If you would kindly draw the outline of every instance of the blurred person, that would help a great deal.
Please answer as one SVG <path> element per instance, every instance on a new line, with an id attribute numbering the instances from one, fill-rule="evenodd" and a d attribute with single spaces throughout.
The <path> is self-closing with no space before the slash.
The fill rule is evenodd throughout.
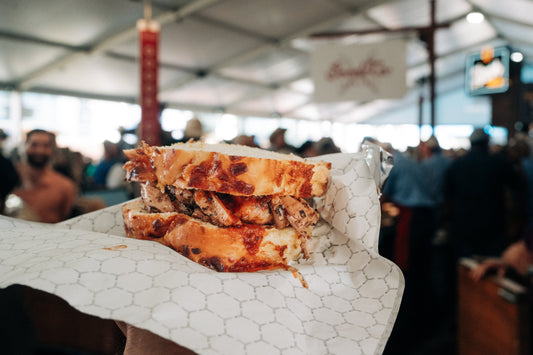
<path id="1" fill-rule="evenodd" d="M 526 222 L 525 229 L 529 231 L 530 227 L 533 229 L 533 155 L 531 150 L 530 153 L 527 157 L 524 157 L 521 161 L 522 170 L 526 184 L 525 199 L 524 203 L 525 207 L 525 216 Z M 528 225 L 531 224 L 532 226 Z"/>
<path id="2" fill-rule="evenodd" d="M 524 189 L 523 200 L 524 212 L 523 217 L 524 221 L 522 231 L 520 237 L 517 241 L 526 241 L 526 244 L 529 250 L 533 252 L 533 157 L 532 153 L 533 149 L 531 149 L 533 141 L 529 136 L 523 135 L 516 137 L 521 142 L 519 143 L 510 139 L 510 147 L 517 146 L 517 151 L 515 154 L 519 161 L 520 167 L 519 172 L 521 173 L 524 180 Z"/>
<path id="3" fill-rule="evenodd" d="M 316 146 L 316 142 L 315 142 L 311 140 L 306 140 L 301 146 L 296 149 L 296 154 L 304 158 L 313 157 L 318 156 L 318 151 Z"/>
<path id="4" fill-rule="evenodd" d="M 453 306 L 450 302 L 450 283 L 454 282 L 455 278 L 451 273 L 455 272 L 455 263 L 453 255 L 453 251 L 445 227 L 443 216 L 443 206 L 444 200 L 443 185 L 446 172 L 452 161 L 450 158 L 443 155 L 440 145 L 436 137 L 432 135 L 428 140 L 420 142 L 417 153 L 426 183 L 428 196 L 431 201 L 430 208 L 433 209 L 432 214 L 434 220 L 433 233 L 428 241 L 427 252 L 429 258 L 425 277 L 427 290 L 431 293 L 428 298 L 432 301 L 429 309 L 433 314 L 433 319 L 438 320 L 442 323 L 450 324 L 449 314 Z"/>
<path id="5" fill-rule="evenodd" d="M 506 189 L 506 225 L 507 229 L 506 231 L 511 243 L 521 238 L 527 220 L 528 208 L 527 204 L 533 202 L 527 200 L 530 195 L 531 186 L 527 186 L 533 183 L 530 174 L 525 170 L 529 168 L 528 163 L 530 151 L 530 137 L 518 131 L 514 136 L 510 138 L 507 145 L 502 149 L 501 154 L 505 154 L 503 158 L 509 161 L 517 177 L 518 185 L 516 189 Z"/>
<path id="6" fill-rule="evenodd" d="M 10 159 L 6 158 L 3 154 L 2 148 L 4 140 L 9 136 L 1 129 L 0 129 L 0 214 L 4 214 L 5 210 L 5 202 L 7 197 L 20 182 L 20 178 L 16 170 L 14 165 Z"/>
<path id="7" fill-rule="evenodd" d="M 4 130 L 0 128 L 0 155 L 4 155 L 3 148 L 4 143 L 5 141 L 9 136 Z"/>
<path id="8" fill-rule="evenodd" d="M 91 163 L 91 158 L 84 156 L 81 152 L 75 151 L 70 151 L 69 158 L 70 160 L 71 172 L 74 181 L 77 187 L 81 190 L 85 190 L 87 187 L 89 182 L 88 181 L 87 170 Z"/>
<path id="9" fill-rule="evenodd" d="M 341 151 L 339 147 L 335 144 L 332 138 L 328 137 L 322 137 L 316 144 L 317 155 L 323 155 L 336 153 L 340 153 Z"/>
<path id="10" fill-rule="evenodd" d="M 444 200 L 443 189 L 443 185 L 445 173 L 450 165 L 451 163 L 451 159 L 443 155 L 439 142 L 435 136 L 431 136 L 428 140 L 420 143 L 418 155 L 423 169 L 423 172 L 428 182 L 427 186 L 428 188 L 428 192 L 435 206 L 441 206 Z"/>
<path id="11" fill-rule="evenodd" d="M 96 188 L 101 189 L 108 188 L 108 181 L 110 177 L 110 172 L 112 169 L 116 169 L 116 166 L 122 166 L 123 160 L 122 152 L 117 144 L 116 144 L 107 140 L 103 142 L 104 148 L 104 155 L 102 159 L 96 166 L 93 175 L 93 182 Z"/>
<path id="12" fill-rule="evenodd" d="M 529 157 L 530 153 L 530 137 L 524 134 L 519 132 L 509 139 L 507 146 L 507 153 L 510 160 L 513 165 L 520 165 L 523 159 Z"/>
<path id="13" fill-rule="evenodd" d="M 40 222 L 51 223 L 55 223 L 67 219 L 70 215 L 77 192 L 75 185 L 71 180 L 56 172 L 51 167 L 51 161 L 56 147 L 55 134 L 41 129 L 35 129 L 27 133 L 25 145 L 25 162 L 21 163 L 17 168 L 21 179 L 21 186 L 13 191 L 24 203 L 24 210 L 20 218 L 35 219 Z"/>
<path id="14" fill-rule="evenodd" d="M 519 176 L 508 158 L 507 154 L 491 152 L 489 135 L 482 129 L 477 128 L 473 131 L 470 137 L 470 149 L 455 158 L 447 169 L 443 183 L 443 219 L 449 247 L 447 278 L 447 286 L 444 290 L 444 298 L 448 300 L 444 305 L 443 311 L 449 333 L 455 333 L 457 325 L 457 266 L 459 259 L 465 257 L 492 256 L 500 255 L 510 242 L 507 225 L 507 215 L 509 208 L 509 193 L 516 194 L 521 185 Z"/>
<path id="15" fill-rule="evenodd" d="M 425 238 L 427 230 L 432 230 L 433 224 L 433 201 L 430 196 L 427 181 L 422 168 L 420 164 L 406 153 L 392 150 L 394 165 L 384 185 L 383 191 L 382 202 L 393 202 L 399 209 L 397 232 L 393 259 L 403 271 L 410 269 L 409 262 L 410 251 L 407 247 L 411 244 L 412 239 L 411 234 L 415 234 L 415 238 Z M 426 225 L 431 222 L 431 227 Z M 430 214 L 432 218 L 428 218 Z"/>
<path id="16" fill-rule="evenodd" d="M 278 152 L 287 154 L 296 152 L 296 148 L 293 146 L 288 144 L 285 139 L 285 134 L 288 129 L 282 128 L 278 128 L 273 131 L 269 138 L 270 144 L 270 150 Z"/>
<path id="17" fill-rule="evenodd" d="M 244 135 L 239 135 L 233 138 L 230 142 L 230 143 L 252 147 L 258 147 L 258 146 L 255 142 L 255 136 L 253 135 L 248 136 L 243 134 Z"/>
<path id="18" fill-rule="evenodd" d="M 172 132 L 168 131 L 166 131 L 162 129 L 161 132 L 160 137 L 161 135 L 161 140 L 160 145 L 163 146 L 169 146 L 179 141 L 172 136 Z"/>
<path id="19" fill-rule="evenodd" d="M 57 148 L 55 151 L 52 161 L 53 161 L 52 168 L 57 172 L 74 181 L 77 181 L 74 177 L 74 173 L 72 165 L 71 153 L 70 149 L 66 148 Z"/>
<path id="20" fill-rule="evenodd" d="M 481 129 L 475 129 L 470 137 L 471 147 L 466 154 L 454 160 L 447 171 L 443 185 L 444 191 L 444 210 L 448 233 L 452 241 L 456 260 L 461 257 L 471 257 L 475 255 L 499 255 L 509 243 L 509 238 L 506 234 L 506 191 L 517 191 L 520 187 L 520 179 L 510 162 L 502 154 L 490 154 L 489 149 L 489 136 Z"/>
<path id="21" fill-rule="evenodd" d="M 392 202 L 397 209 L 395 219 L 396 223 L 392 248 L 392 260 L 402 269 L 405 279 L 405 289 L 398 317 L 386 349 L 387 354 L 401 354 L 413 352 L 421 338 L 425 338 L 432 329 L 429 322 L 431 301 L 428 286 L 429 282 L 430 248 L 432 238 L 435 230 L 433 202 L 428 191 L 428 184 L 420 164 L 407 153 L 393 150 L 394 165 L 384 185 L 382 199 L 382 205 Z"/>
<path id="22" fill-rule="evenodd" d="M 193 118 L 189 120 L 188 120 L 185 128 L 183 138 L 178 142 L 183 142 L 185 143 L 191 141 L 200 141 L 204 134 L 203 126 L 201 122 L 198 118 Z"/>

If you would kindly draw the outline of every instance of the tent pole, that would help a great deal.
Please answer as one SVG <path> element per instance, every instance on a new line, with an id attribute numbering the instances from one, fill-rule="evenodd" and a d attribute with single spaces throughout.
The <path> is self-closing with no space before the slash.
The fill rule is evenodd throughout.
<path id="1" fill-rule="evenodd" d="M 418 118 L 419 136 L 419 140 L 421 143 L 422 139 L 422 135 L 423 117 L 423 108 L 424 98 L 422 94 L 419 95 L 418 106 Z"/>
<path id="2" fill-rule="evenodd" d="M 149 23 L 152 19 L 152 11 L 151 0 L 144 0 L 144 19 Z"/>
<path id="3" fill-rule="evenodd" d="M 435 88 L 436 84 L 435 73 L 435 33 L 436 28 L 435 11 L 436 13 L 435 4 L 435 0 L 431 0 L 430 4 L 431 6 L 431 20 L 430 27 L 427 40 L 428 51 L 429 55 L 430 69 L 429 85 L 430 89 L 430 102 L 431 112 L 430 116 L 431 120 L 431 128 L 433 133 L 435 126 L 436 122 L 435 111 L 436 97 Z"/>

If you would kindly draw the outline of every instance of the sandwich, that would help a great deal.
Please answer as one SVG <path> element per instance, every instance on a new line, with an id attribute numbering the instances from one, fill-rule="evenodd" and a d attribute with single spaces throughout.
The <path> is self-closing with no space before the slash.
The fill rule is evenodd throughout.
<path id="1" fill-rule="evenodd" d="M 299 157 L 272 152 L 257 148 L 228 144 L 180 143 L 163 147 L 150 146 L 143 142 L 139 148 L 123 151 L 128 159 L 124 166 L 127 182 L 139 182 L 141 198 L 124 204 L 123 213 L 126 235 L 132 238 L 152 240 L 164 244 L 193 261 L 220 272 L 248 272 L 281 268 L 294 271 L 289 262 L 302 257 L 309 258 L 307 243 L 314 225 L 319 221 L 319 214 L 313 207 L 313 198 L 322 196 L 326 191 L 331 163 L 319 161 L 307 161 Z"/>

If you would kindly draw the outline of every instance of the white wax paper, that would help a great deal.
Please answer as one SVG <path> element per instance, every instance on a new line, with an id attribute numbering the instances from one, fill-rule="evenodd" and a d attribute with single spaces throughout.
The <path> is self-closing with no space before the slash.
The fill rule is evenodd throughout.
<path id="1" fill-rule="evenodd" d="M 394 324 L 403 291 L 403 277 L 398 267 L 378 254 L 377 250 L 380 221 L 380 212 L 375 172 L 379 167 L 368 168 L 364 153 L 332 155 L 320 158 L 332 162 L 331 176 L 327 192 L 317 203 L 322 217 L 310 240 L 311 258 L 295 264 L 310 286 L 307 290 L 289 271 L 264 271 L 252 273 L 219 273 L 194 263 L 170 249 L 155 242 L 125 238 L 120 204 L 55 225 L 47 225 L 0 217 L 0 287 L 22 284 L 57 295 L 82 312 L 102 317 L 125 321 L 137 327 L 147 329 L 201 354 L 378 354 L 382 352 Z"/>

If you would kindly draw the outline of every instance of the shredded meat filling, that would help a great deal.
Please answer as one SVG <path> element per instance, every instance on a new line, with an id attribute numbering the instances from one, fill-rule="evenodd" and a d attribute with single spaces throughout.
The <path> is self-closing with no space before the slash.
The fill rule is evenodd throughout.
<path id="1" fill-rule="evenodd" d="M 141 197 L 145 206 L 150 206 L 150 211 L 157 212 L 172 212 L 176 210 L 174 205 L 170 196 L 161 192 L 157 187 L 148 183 L 146 183 L 141 185 Z"/>
<path id="2" fill-rule="evenodd" d="M 247 223 L 259 225 L 271 225 L 273 222 L 273 217 L 269 205 L 270 197 L 245 197 L 226 195 L 224 196 L 230 197 L 229 200 L 233 202 L 227 204 L 233 208 L 234 214 L 244 222 Z"/>
<path id="3" fill-rule="evenodd" d="M 305 200 L 301 199 L 297 199 L 290 196 L 281 196 L 280 199 L 285 211 L 286 217 L 290 225 L 297 230 L 299 234 L 304 236 L 309 237 L 308 227 L 317 223 L 319 218 L 318 213 L 314 209 L 309 206 Z"/>
<path id="4" fill-rule="evenodd" d="M 212 223 L 219 226 L 227 226 L 238 225 L 242 223 L 239 218 L 233 215 L 222 203 L 215 193 L 208 191 L 200 190 L 196 190 L 194 194 L 194 200 L 204 214 L 211 218 Z"/>
<path id="5" fill-rule="evenodd" d="M 309 226 L 316 224 L 319 218 L 318 213 L 303 199 L 299 199 L 289 196 L 235 196 L 207 191 L 191 189 L 181 189 L 171 186 L 166 186 L 163 192 L 152 183 L 141 184 L 141 196 L 145 205 L 150 211 L 169 212 L 177 211 L 213 224 L 219 226 L 231 226 L 246 223 L 261 225 L 274 225 L 278 230 L 290 226 L 297 231 L 302 240 L 302 248 L 304 252 L 304 257 L 309 257 L 305 246 L 306 240 L 309 236 Z"/>
<path id="6" fill-rule="evenodd" d="M 289 226 L 289 222 L 286 216 L 285 209 L 279 196 L 273 196 L 270 202 L 270 208 L 273 219 L 274 224 L 276 228 L 281 229 Z"/>

